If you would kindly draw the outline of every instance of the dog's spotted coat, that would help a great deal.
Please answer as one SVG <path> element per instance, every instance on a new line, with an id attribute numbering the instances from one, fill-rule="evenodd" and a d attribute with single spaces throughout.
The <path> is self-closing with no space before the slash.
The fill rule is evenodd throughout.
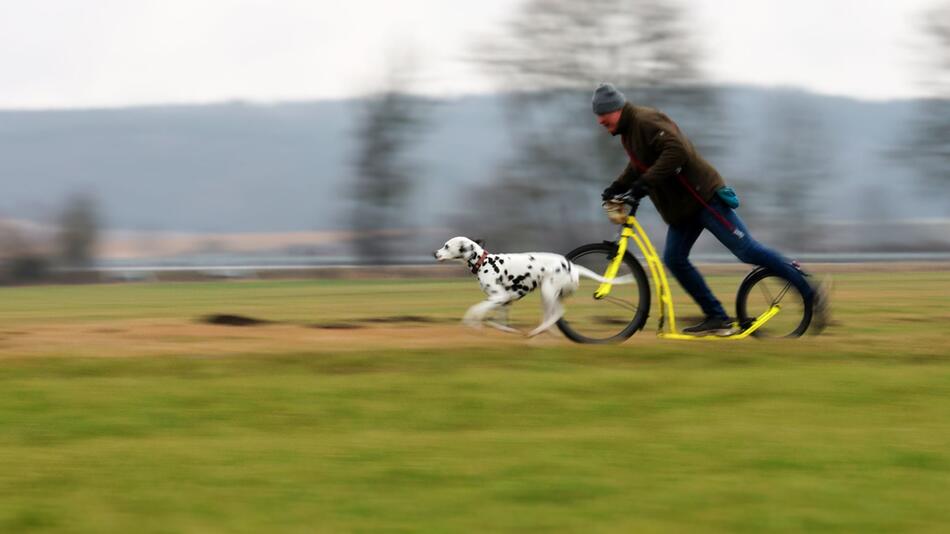
<path id="1" fill-rule="evenodd" d="M 488 298 L 484 301 L 471 307 L 465 315 L 464 322 L 470 326 L 478 326 L 491 312 L 500 312 L 504 316 L 502 324 L 488 323 L 497 328 L 508 331 L 514 331 L 507 324 L 507 306 L 540 287 L 544 316 L 540 325 L 528 334 L 534 336 L 552 327 L 563 314 L 562 299 L 577 290 L 580 276 L 605 281 L 597 274 L 569 262 L 563 255 L 548 253 L 488 254 L 480 243 L 464 237 L 454 237 L 433 253 L 438 261 L 455 260 L 464 262 L 477 277 L 481 288 Z M 628 283 L 633 280 L 615 279 L 612 283 Z"/>

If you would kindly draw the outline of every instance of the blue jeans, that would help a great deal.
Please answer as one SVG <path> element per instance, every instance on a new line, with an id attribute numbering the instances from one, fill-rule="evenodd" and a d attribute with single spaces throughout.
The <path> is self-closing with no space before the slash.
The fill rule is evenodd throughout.
<path id="1" fill-rule="evenodd" d="M 689 260 L 688 256 L 692 247 L 704 229 L 708 230 L 742 262 L 766 267 L 786 278 L 800 291 L 807 303 L 811 302 L 813 290 L 800 271 L 793 267 L 790 262 L 774 251 L 762 245 L 753 239 L 742 221 L 732 209 L 722 203 L 717 197 L 709 203 L 709 209 L 703 207 L 691 220 L 670 226 L 667 235 L 663 261 L 682 286 L 691 296 L 707 316 L 725 318 L 729 316 L 709 288 L 702 276 Z M 729 228 L 710 211 L 715 211 L 738 231 Z"/>

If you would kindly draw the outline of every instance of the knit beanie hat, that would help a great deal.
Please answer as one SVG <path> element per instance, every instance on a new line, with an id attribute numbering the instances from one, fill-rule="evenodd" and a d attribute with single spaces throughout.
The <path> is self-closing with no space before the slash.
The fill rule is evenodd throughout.
<path id="1" fill-rule="evenodd" d="M 626 100 L 625 96 L 610 83 L 601 83 L 595 90 L 593 95 L 592 104 L 593 112 L 598 115 L 612 112 L 622 108 Z"/>

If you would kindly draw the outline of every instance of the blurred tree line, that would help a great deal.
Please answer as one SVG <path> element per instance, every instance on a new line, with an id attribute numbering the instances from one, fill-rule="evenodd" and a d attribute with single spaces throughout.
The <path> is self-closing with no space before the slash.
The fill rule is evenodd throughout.
<path id="1" fill-rule="evenodd" d="M 905 143 L 890 151 L 890 155 L 904 164 L 911 164 L 921 176 L 921 183 L 932 193 L 946 195 L 946 184 L 950 176 L 950 4 L 944 2 L 924 13 L 920 20 L 922 41 L 917 45 L 919 73 L 919 85 L 931 96 L 919 103 L 918 108 L 909 125 L 911 132 L 903 137 Z M 947 214 L 950 215 L 950 202 L 947 203 Z"/>
<path id="2" fill-rule="evenodd" d="M 754 140 L 740 130 L 723 101 L 722 91 L 710 82 L 704 67 L 703 44 L 695 38 L 700 21 L 691 20 L 676 1 L 650 0 L 527 0 L 500 33 L 477 43 L 470 58 L 494 76 L 504 97 L 508 139 L 516 155 L 502 163 L 483 182 L 460 195 L 466 199 L 449 232 L 486 238 L 493 250 L 541 249 L 564 252 L 603 233 L 599 194 L 624 168 L 627 159 L 618 141 L 597 125 L 590 108 L 591 93 L 599 82 L 612 81 L 634 104 L 656 107 L 672 117 L 743 199 L 742 215 L 755 228 L 770 228 L 770 238 L 793 251 L 801 251 L 821 240 L 822 214 L 835 209 L 822 204 L 822 187 L 848 168 L 838 155 L 842 140 L 832 138 L 822 116 L 802 101 L 777 100 L 756 113 L 766 126 Z M 357 160 L 356 197 L 372 196 L 380 214 L 371 225 L 364 222 L 365 203 L 356 202 L 353 228 L 361 235 L 371 236 L 371 229 L 405 227 L 406 215 L 400 208 L 411 189 L 411 176 L 422 173 L 405 159 L 424 124 L 423 115 L 397 84 L 392 84 L 367 104 Z M 910 160 L 923 175 L 945 184 L 950 165 L 950 7 L 944 4 L 927 15 L 921 24 L 927 39 L 920 47 L 920 58 L 926 58 L 924 82 L 933 93 L 909 124 L 914 132 L 904 144 L 896 137 L 888 155 L 905 163 Z M 369 238 L 359 241 L 358 252 L 366 262 L 388 262 L 396 251 L 381 240 Z M 870 206 L 886 203 L 886 191 L 873 188 L 859 192 L 855 201 Z"/>
<path id="3" fill-rule="evenodd" d="M 726 118 L 722 116 L 716 88 L 704 83 L 700 54 L 679 8 L 673 3 L 654 0 L 597 0 L 582 3 L 559 0 L 530 0 L 510 22 L 505 33 L 483 43 L 475 58 L 494 75 L 505 94 L 510 137 L 519 155 L 503 163 L 495 178 L 472 192 L 478 203 L 495 216 L 489 220 L 461 217 L 459 227 L 482 225 L 482 233 L 497 249 L 542 248 L 565 251 L 591 238 L 589 214 L 599 207 L 599 192 L 623 171 L 627 158 L 617 142 L 596 125 L 590 106 L 591 93 L 599 82 L 610 81 L 625 93 L 629 101 L 661 108 L 683 124 L 703 154 L 721 154 L 727 135 Z"/>
<path id="4" fill-rule="evenodd" d="M 355 176 L 351 192 L 354 208 L 351 214 L 351 226 L 355 235 L 353 242 L 357 258 L 362 262 L 372 264 L 388 263 L 398 256 L 405 237 L 398 232 L 407 225 L 406 200 L 412 192 L 413 184 L 412 177 L 418 168 L 407 155 L 423 128 L 421 100 L 410 95 L 408 89 L 414 73 L 413 59 L 404 55 L 392 61 L 381 89 L 365 102 L 355 133 L 359 147 L 353 161 Z"/>
<path id="5" fill-rule="evenodd" d="M 44 281 L 51 277 L 55 269 L 76 270 L 91 269 L 95 267 L 96 252 L 101 226 L 99 207 L 93 195 L 86 193 L 74 193 L 66 198 L 56 215 L 52 228 L 26 228 L 14 221 L 8 220 L 0 221 L 0 283 L 13 284 Z"/>

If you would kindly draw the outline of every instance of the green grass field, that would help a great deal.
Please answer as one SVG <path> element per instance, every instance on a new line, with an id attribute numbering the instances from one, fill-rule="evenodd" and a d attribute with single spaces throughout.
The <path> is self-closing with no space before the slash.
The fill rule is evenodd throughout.
<path id="1" fill-rule="evenodd" d="M 688 532 L 837 531 L 841 532 L 946 531 L 950 516 L 950 272 L 855 272 L 836 276 L 835 323 L 825 335 L 792 341 L 684 342 L 656 340 L 652 317 L 647 329 L 620 346 L 577 346 L 555 335 L 528 340 L 490 330 L 472 331 L 458 326 L 458 318 L 480 295 L 472 280 L 421 280 L 238 282 L 2 288 L 0 296 L 0 532 Z M 200 317 L 222 313 L 243 315 L 272 322 L 250 328 L 201 324 Z M 537 300 L 515 307 L 514 320 L 525 327 L 539 320 Z M 738 276 L 711 277 L 718 294 L 730 301 Z"/>

